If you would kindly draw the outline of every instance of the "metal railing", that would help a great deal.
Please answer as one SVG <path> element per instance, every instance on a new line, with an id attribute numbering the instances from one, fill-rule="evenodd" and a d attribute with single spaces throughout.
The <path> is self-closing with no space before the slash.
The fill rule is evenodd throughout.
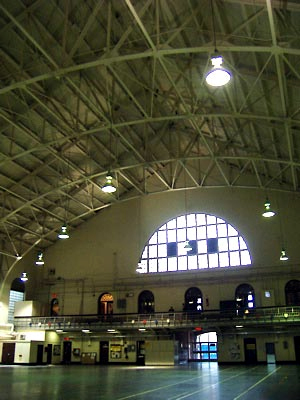
<path id="1" fill-rule="evenodd" d="M 213 325 L 218 327 L 229 326 L 235 324 L 251 325 L 288 324 L 300 324 L 300 306 L 290 307 L 269 307 L 257 308 L 249 310 L 214 310 L 199 312 L 159 312 L 148 314 L 126 313 L 120 314 L 98 315 L 93 314 L 83 315 L 69 315 L 50 317 L 43 316 L 27 317 L 14 317 L 14 329 L 54 330 L 72 330 L 91 329 L 95 330 L 114 329 L 121 329 L 126 330 L 147 328 L 158 329 L 162 329 L 171 328 L 176 329 L 194 327 L 198 324 L 204 327 Z"/>

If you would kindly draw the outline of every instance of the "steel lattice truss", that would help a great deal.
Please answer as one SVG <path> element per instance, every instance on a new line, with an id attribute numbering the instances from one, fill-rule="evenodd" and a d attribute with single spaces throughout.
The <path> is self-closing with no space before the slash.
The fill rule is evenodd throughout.
<path id="1" fill-rule="evenodd" d="M 298 192 L 300 160 L 300 5 L 298 1 L 252 0 L 111 0 L 0 0 L 0 154 L 1 220 L 0 228 L 2 265 L 5 257 L 25 253 L 35 246 L 47 247 L 56 241 L 58 229 L 65 221 L 72 230 L 110 204 L 147 194 L 196 187 L 247 187 Z M 211 66 L 210 58 L 217 48 L 234 79 L 224 88 L 211 88 L 205 82 L 205 75 Z M 112 172 L 117 189 L 116 194 L 106 194 L 101 191 L 108 169 Z"/>

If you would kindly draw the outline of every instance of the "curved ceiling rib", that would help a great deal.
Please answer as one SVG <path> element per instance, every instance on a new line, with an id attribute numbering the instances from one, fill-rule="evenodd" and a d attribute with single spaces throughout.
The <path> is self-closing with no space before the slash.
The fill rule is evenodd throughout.
<path id="1" fill-rule="evenodd" d="M 14 258 L 37 245 L 42 248 L 53 245 L 61 223 L 66 220 L 71 230 L 111 204 L 163 191 L 181 190 L 186 186 L 191 188 L 232 187 L 247 187 L 298 193 L 300 164 L 300 76 L 299 72 L 300 54 L 300 6 L 297 1 L 245 0 L 221 0 L 214 2 L 216 30 L 212 32 L 211 0 L 189 1 L 79 0 L 75 2 L 13 0 L 0 4 L 0 181 L 2 208 L 0 231 L 2 257 Z M 214 35 L 218 51 L 233 74 L 232 82 L 222 88 L 210 88 L 205 82 L 205 75 L 210 67 L 210 56 L 215 52 Z M 118 188 L 116 194 L 106 194 L 101 191 L 108 169 L 112 172 Z"/>

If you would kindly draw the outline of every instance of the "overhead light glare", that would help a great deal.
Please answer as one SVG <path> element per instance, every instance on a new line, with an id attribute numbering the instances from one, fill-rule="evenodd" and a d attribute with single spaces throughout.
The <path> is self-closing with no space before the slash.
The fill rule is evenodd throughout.
<path id="1" fill-rule="evenodd" d="M 114 193 L 116 191 L 116 187 L 113 185 L 112 180 L 113 179 L 111 175 L 109 173 L 106 177 L 106 182 L 102 188 L 102 191 L 106 193 Z"/>
<path id="2" fill-rule="evenodd" d="M 230 80 L 231 78 L 231 74 L 228 70 L 223 67 L 222 66 L 223 58 L 220 56 L 215 56 L 211 58 L 211 60 L 213 67 L 208 73 L 206 76 L 206 83 L 210 85 L 211 86 L 218 87 L 226 85 Z"/>
<path id="3" fill-rule="evenodd" d="M 90 333 L 90 329 L 82 329 L 82 332 L 85 333 Z"/>
<path id="4" fill-rule="evenodd" d="M 67 231 L 67 226 L 65 225 L 64 224 L 61 228 L 61 230 L 59 234 L 58 233 L 58 238 L 61 239 L 67 239 L 69 238 L 68 229 Z"/>

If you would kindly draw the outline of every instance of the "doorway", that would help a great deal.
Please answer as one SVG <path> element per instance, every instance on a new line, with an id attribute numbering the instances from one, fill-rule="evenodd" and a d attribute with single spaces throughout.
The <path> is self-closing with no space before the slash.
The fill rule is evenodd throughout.
<path id="1" fill-rule="evenodd" d="M 3 343 L 2 356 L 2 364 L 12 364 L 14 363 L 15 349 L 15 343 Z"/>
<path id="2" fill-rule="evenodd" d="M 42 345 L 38 345 L 37 348 L 37 365 L 42 365 L 43 363 L 43 356 L 44 346 Z"/>
<path id="3" fill-rule="evenodd" d="M 71 363 L 71 359 L 72 343 L 71 341 L 64 341 L 63 344 L 63 358 L 62 362 L 65 364 L 69 364 Z"/>
<path id="4" fill-rule="evenodd" d="M 108 364 L 109 360 L 109 342 L 107 341 L 100 341 L 100 364 Z"/>
<path id="5" fill-rule="evenodd" d="M 295 353 L 296 363 L 300 364 L 300 336 L 295 336 L 294 339 L 294 343 Z"/>
<path id="6" fill-rule="evenodd" d="M 154 303 L 154 296 L 152 292 L 148 290 L 144 290 L 139 294 L 138 301 L 138 313 L 141 314 L 150 314 L 155 312 Z"/>
<path id="7" fill-rule="evenodd" d="M 136 361 L 137 365 L 144 366 L 145 364 L 145 341 L 137 341 L 137 359 Z"/>
<path id="8" fill-rule="evenodd" d="M 47 349 L 46 347 L 47 353 L 47 364 L 51 364 L 52 362 L 52 344 L 48 344 Z"/>
<path id="9" fill-rule="evenodd" d="M 272 342 L 268 343 L 265 343 L 266 353 L 267 364 L 275 364 L 276 362 L 275 348 L 275 344 Z"/>
<path id="10" fill-rule="evenodd" d="M 254 338 L 248 338 L 244 339 L 244 344 L 245 362 L 247 364 L 252 364 L 257 363 L 257 358 L 256 339 Z"/>
<path id="11" fill-rule="evenodd" d="M 108 293 L 104 293 L 98 297 L 98 315 L 101 316 L 102 316 L 102 320 L 105 321 L 109 320 L 110 316 L 111 318 L 113 314 L 113 304 L 114 300 L 112 294 Z"/>

